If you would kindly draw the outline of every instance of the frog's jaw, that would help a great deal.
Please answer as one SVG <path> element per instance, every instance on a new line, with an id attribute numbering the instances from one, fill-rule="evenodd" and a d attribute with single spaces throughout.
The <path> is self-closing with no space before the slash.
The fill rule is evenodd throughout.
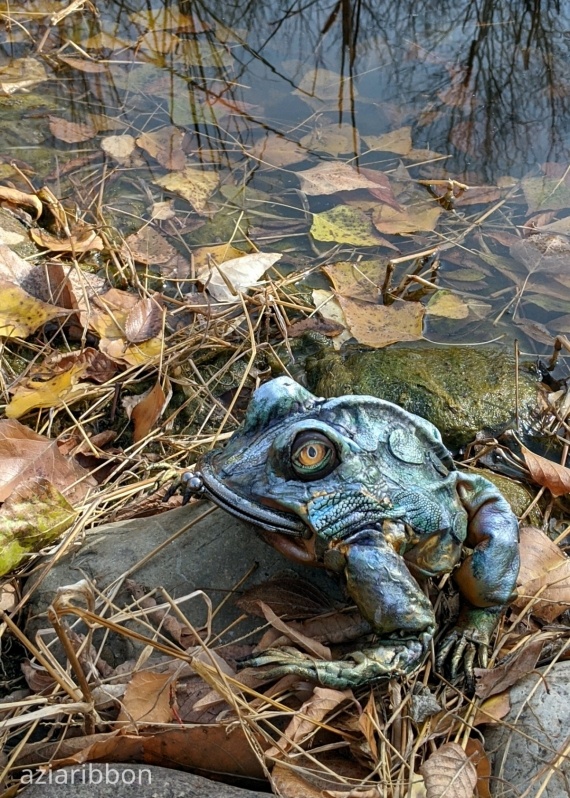
<path id="1" fill-rule="evenodd" d="M 200 464 L 200 471 L 193 474 L 201 480 L 203 493 L 223 509 L 238 518 L 248 521 L 265 530 L 290 536 L 308 539 L 312 533 L 304 523 L 293 514 L 271 509 L 260 505 L 227 488 L 215 475 L 206 458 L 203 458 Z"/>

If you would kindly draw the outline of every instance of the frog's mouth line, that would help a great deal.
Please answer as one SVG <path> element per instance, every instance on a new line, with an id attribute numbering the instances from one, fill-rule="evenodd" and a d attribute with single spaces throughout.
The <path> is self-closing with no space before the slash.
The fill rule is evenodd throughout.
<path id="1" fill-rule="evenodd" d="M 199 471 L 194 472 L 194 476 L 202 480 L 202 492 L 223 509 L 234 516 L 254 524 L 265 530 L 295 537 L 308 539 L 313 534 L 304 523 L 294 515 L 263 507 L 241 496 L 230 490 L 209 470 L 206 462 L 202 461 Z"/>

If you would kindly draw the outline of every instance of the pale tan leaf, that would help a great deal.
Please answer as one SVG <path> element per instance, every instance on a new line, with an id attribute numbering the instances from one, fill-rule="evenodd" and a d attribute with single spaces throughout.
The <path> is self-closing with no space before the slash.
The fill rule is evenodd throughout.
<path id="1" fill-rule="evenodd" d="M 206 215 L 210 212 L 208 201 L 219 185 L 219 178 L 214 172 L 208 171 L 197 165 L 188 165 L 182 171 L 170 173 L 155 181 L 157 185 L 183 198 L 190 203 L 196 212 L 202 215 Z"/>
<path id="2" fill-rule="evenodd" d="M 101 139 L 101 147 L 105 153 L 120 163 L 127 161 L 134 151 L 136 145 L 135 138 L 129 134 L 124 134 L 120 135 L 114 135 L 105 137 Z"/>
<path id="3" fill-rule="evenodd" d="M 531 602 L 531 613 L 549 624 L 570 606 L 570 561 L 555 543 L 542 531 L 534 527 L 524 526 L 520 530 L 521 542 L 520 546 L 521 558 L 521 565 L 517 582 L 518 595 L 513 604 L 519 610 L 525 607 Z M 538 597 L 538 600 L 530 601 L 534 597 Z"/>
<path id="4" fill-rule="evenodd" d="M 269 133 L 267 136 L 256 143 L 251 150 L 251 155 L 263 162 L 278 167 L 288 166 L 305 160 L 308 156 L 307 151 L 296 143 L 288 139 L 284 136 L 273 133 Z"/>
<path id="5" fill-rule="evenodd" d="M 325 125 L 302 137 L 299 142 L 301 146 L 312 152 L 323 152 L 335 156 L 342 154 L 358 152 L 359 135 L 357 130 L 351 125 L 347 123 Z"/>
<path id="6" fill-rule="evenodd" d="M 104 248 L 104 244 L 101 238 L 94 229 L 83 227 L 76 231 L 74 230 L 70 236 L 58 237 L 40 228 L 30 228 L 30 236 L 37 245 L 54 252 L 68 252 L 81 253 L 91 251 L 102 251 Z"/>
<path id="7" fill-rule="evenodd" d="M 40 60 L 33 58 L 21 58 L 19 59 L 14 59 L 4 66 L 0 67 L 0 93 L 6 95 L 10 95 L 19 91 L 26 90 L 39 83 L 46 81 L 48 77 L 44 65 Z"/>
<path id="8" fill-rule="evenodd" d="M 328 195 L 343 191 L 352 191 L 360 189 L 378 189 L 378 183 L 363 175 L 354 167 L 342 162 L 329 161 L 321 163 L 314 168 L 296 172 L 301 182 L 301 190 L 308 195 Z"/>
<path id="9" fill-rule="evenodd" d="M 146 671 L 140 671 L 132 676 L 128 684 L 116 725 L 120 728 L 137 729 L 139 724 L 168 723 L 172 720 L 172 713 L 171 690 L 175 688 L 176 683 L 171 674 Z"/>
<path id="10" fill-rule="evenodd" d="M 406 156 L 412 150 L 411 127 L 407 126 L 381 135 L 373 136 L 364 136 L 363 139 L 367 145 L 372 150 L 377 150 L 383 152 L 390 152 Z"/>
<path id="11" fill-rule="evenodd" d="M 310 654 L 318 659 L 328 661 L 332 659 L 331 652 L 328 647 L 304 634 L 277 616 L 275 612 L 264 601 L 259 601 L 260 607 L 266 620 L 276 629 L 303 648 Z"/>
<path id="12" fill-rule="evenodd" d="M 417 232 L 434 230 L 442 210 L 436 203 L 417 203 L 412 206 L 399 211 L 388 205 L 380 205 L 373 211 L 372 222 L 378 231 L 388 234 L 405 234 Z"/>
<path id="13" fill-rule="evenodd" d="M 0 200 L 14 205 L 19 206 L 33 210 L 33 218 L 36 219 L 41 215 L 43 208 L 41 200 L 34 194 L 27 193 L 5 186 L 0 186 Z"/>
<path id="14" fill-rule="evenodd" d="M 150 339 L 156 336 L 161 332 L 163 324 L 163 309 L 160 303 L 152 297 L 148 297 L 144 299 L 139 300 L 129 312 L 125 321 L 125 338 L 130 343 L 141 343 Z"/>
<path id="15" fill-rule="evenodd" d="M 287 798 L 323 798 L 323 792 L 320 787 L 312 784 L 304 778 L 302 774 L 284 765 L 276 764 L 273 768 L 271 774 L 271 781 L 275 789 L 275 794 Z"/>
<path id="16" fill-rule="evenodd" d="M 108 71 L 108 65 L 90 59 L 70 56 L 58 55 L 58 60 L 72 68 L 85 73 L 100 73 Z"/>
<path id="17" fill-rule="evenodd" d="M 123 257 L 127 258 L 130 256 L 139 263 L 147 265 L 159 265 L 167 263 L 178 255 L 177 251 L 167 240 L 163 235 L 148 225 L 146 225 L 138 231 L 128 236 L 123 243 L 120 250 Z"/>
<path id="18" fill-rule="evenodd" d="M 348 329 L 346 318 L 334 293 L 323 289 L 314 289 L 312 293 L 312 299 L 313 303 L 323 318 L 339 324 L 344 328 L 343 332 L 333 338 L 333 345 L 335 349 L 340 349 L 343 343 L 349 340 L 353 336 Z"/>
<path id="19" fill-rule="evenodd" d="M 348 261 L 333 263 L 322 268 L 332 282 L 336 294 L 370 302 L 379 297 L 386 273 L 386 263 L 376 259 L 356 262 Z"/>
<path id="20" fill-rule="evenodd" d="M 136 144 L 154 158 L 163 166 L 167 169 L 173 171 L 183 169 L 186 163 L 186 156 L 182 148 L 182 144 L 184 137 L 184 131 L 174 126 L 167 126 L 154 131 L 142 133 L 136 140 Z"/>
<path id="21" fill-rule="evenodd" d="M 476 789 L 477 798 L 491 798 L 490 788 L 491 766 L 489 759 L 480 740 L 472 737 L 467 740 L 465 752 L 468 757 L 475 765 L 477 778 Z"/>
<path id="22" fill-rule="evenodd" d="M 570 492 L 570 469 L 534 453 L 524 446 L 521 447 L 525 462 L 533 480 L 538 484 L 549 489 L 553 496 L 557 497 Z"/>
<path id="23" fill-rule="evenodd" d="M 540 656 L 544 641 L 535 640 L 528 643 L 505 662 L 492 669 L 475 668 L 476 684 L 476 697 L 485 699 L 497 694 L 501 694 L 518 681 L 529 673 L 533 671 Z"/>
<path id="24" fill-rule="evenodd" d="M 34 267 L 31 263 L 25 260 L 16 253 L 5 244 L 0 244 L 0 280 L 5 280 L 6 284 L 13 283 L 21 283 L 30 273 Z"/>
<path id="25" fill-rule="evenodd" d="M 350 298 L 339 296 L 338 300 L 346 319 L 348 327 L 353 335 L 360 343 L 376 348 L 381 348 L 400 341 L 413 341 L 422 339 L 423 318 L 425 314 L 425 308 L 418 302 L 397 302 L 391 305 L 381 305 Z"/>
<path id="26" fill-rule="evenodd" d="M 446 743 L 433 753 L 423 764 L 420 768 L 420 773 L 424 776 L 426 788 L 427 798 L 472 798 L 477 780 L 476 768 L 468 758 L 464 750 L 457 743 Z"/>
<path id="27" fill-rule="evenodd" d="M 206 276 L 215 264 L 220 264 L 233 259 L 239 258 L 247 254 L 228 243 L 226 244 L 216 244 L 207 246 L 199 247 L 193 250 L 192 254 L 196 273 L 202 275 L 201 279 L 207 279 Z"/>
<path id="28" fill-rule="evenodd" d="M 98 133 L 92 125 L 84 123 L 72 122 L 56 116 L 50 115 L 49 120 L 49 125 L 52 135 L 59 140 L 69 143 L 77 143 L 87 141 Z"/>
<path id="29" fill-rule="evenodd" d="M 281 253 L 268 253 L 256 252 L 226 261 L 219 265 L 210 266 L 206 265 L 199 270 L 197 274 L 198 279 L 206 285 L 210 294 L 219 301 L 237 301 L 239 293 L 243 293 L 255 286 L 268 269 L 281 258 Z"/>

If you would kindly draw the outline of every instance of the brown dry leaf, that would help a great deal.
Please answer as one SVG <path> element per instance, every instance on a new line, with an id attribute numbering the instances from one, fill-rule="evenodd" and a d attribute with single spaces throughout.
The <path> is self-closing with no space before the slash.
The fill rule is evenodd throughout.
<path id="1" fill-rule="evenodd" d="M 420 767 L 420 772 L 424 777 L 426 788 L 427 798 L 472 798 L 477 780 L 477 773 L 474 765 L 467 757 L 465 752 L 457 743 L 446 743 L 433 753 Z"/>
<path id="2" fill-rule="evenodd" d="M 315 332 L 326 337 L 336 337 L 345 331 L 345 325 L 314 315 L 291 324 L 287 329 L 288 337 L 293 338 L 300 337 L 309 332 Z"/>
<path id="3" fill-rule="evenodd" d="M 58 317 L 67 316 L 69 312 L 67 309 L 54 306 L 37 299 L 13 283 L 0 278 L 0 336 L 9 337 L 20 337 L 25 338 L 48 321 Z"/>
<path id="4" fill-rule="evenodd" d="M 39 83 L 46 81 L 48 78 L 44 65 L 40 60 L 32 58 L 15 59 L 0 68 L 0 94 L 9 95 L 26 90 Z"/>
<path id="5" fill-rule="evenodd" d="M 509 712 L 511 707 L 510 702 L 509 693 L 505 692 L 491 697 L 482 703 L 478 709 L 472 723 L 474 727 L 484 724 L 493 725 L 497 725 Z"/>
<path id="6" fill-rule="evenodd" d="M 101 147 L 106 154 L 121 164 L 127 161 L 134 152 L 136 145 L 135 138 L 129 134 L 108 136 L 101 139 Z"/>
<path id="7" fill-rule="evenodd" d="M 250 744 L 247 736 L 239 724 L 220 722 L 216 724 L 198 724 L 175 728 L 145 728 L 136 733 L 123 731 L 70 738 L 31 749 L 30 762 L 56 760 L 51 763 L 53 767 L 80 765 L 92 761 L 120 762 L 131 761 L 151 761 L 160 763 L 163 767 L 185 768 L 233 774 L 245 777 L 263 779 L 264 773 L 254 749 Z M 256 744 L 265 749 L 264 741 L 257 737 Z M 25 761 L 25 750 L 21 758 Z M 254 734 L 250 729 L 248 735 Z"/>
<path id="8" fill-rule="evenodd" d="M 30 229 L 30 236 L 38 246 L 43 247 L 54 252 L 72 252 L 77 254 L 89 251 L 101 251 L 105 248 L 102 240 L 93 229 L 86 226 L 80 226 L 71 231 L 70 237 L 58 237 L 40 228 L 34 228 Z"/>
<path id="9" fill-rule="evenodd" d="M 236 606 L 248 613 L 260 617 L 265 617 L 260 605 L 263 602 L 283 618 L 310 618 L 320 613 L 330 611 L 331 603 L 327 596 L 309 582 L 294 575 L 278 575 L 260 584 L 247 589 L 235 602 Z"/>
<path id="10" fill-rule="evenodd" d="M 219 186 L 219 176 L 213 172 L 207 171 L 197 165 L 189 165 L 180 171 L 174 171 L 156 180 L 156 184 L 188 201 L 197 213 L 201 215 L 210 215 L 209 199 Z"/>
<path id="11" fill-rule="evenodd" d="M 269 133 L 265 138 L 256 143 L 249 152 L 252 156 L 260 160 L 273 166 L 280 167 L 288 166 L 305 160 L 308 156 L 306 150 L 302 148 L 295 142 L 275 133 Z"/>
<path id="12" fill-rule="evenodd" d="M 434 230 L 442 210 L 437 204 L 427 203 L 418 203 L 399 211 L 388 205 L 382 205 L 373 210 L 372 221 L 378 231 L 388 234 L 407 234 L 417 232 Z"/>
<path id="13" fill-rule="evenodd" d="M 351 339 L 352 335 L 348 329 L 346 319 L 343 311 L 334 293 L 330 291 L 322 289 L 314 289 L 312 293 L 312 300 L 315 307 L 324 318 L 342 326 L 345 330 L 339 335 L 332 339 L 333 345 L 335 349 L 339 349 L 343 343 Z"/>
<path id="14" fill-rule="evenodd" d="M 42 212 L 43 208 L 42 202 L 35 194 L 31 194 L 12 188 L 4 186 L 0 186 L 0 202 L 7 202 L 7 203 L 32 210 L 34 220 L 38 219 Z"/>
<path id="15" fill-rule="evenodd" d="M 334 194 L 340 191 L 352 191 L 360 189 L 378 189 L 380 183 L 385 190 L 391 191 L 388 178 L 382 172 L 377 172 L 378 180 L 373 180 L 366 176 L 360 171 L 346 163 L 331 161 L 321 163 L 315 167 L 295 173 L 301 182 L 301 189 L 305 194 L 313 196 Z M 374 170 L 366 170 L 367 173 Z M 396 198 L 392 197 L 394 203 Z"/>
<path id="16" fill-rule="evenodd" d="M 267 605 L 260 600 L 260 607 L 266 620 L 276 629 L 304 649 L 310 654 L 320 660 L 330 661 L 332 657 L 330 649 L 322 644 L 308 637 L 278 617 L 274 611 Z"/>
<path id="17" fill-rule="evenodd" d="M 159 673 L 142 671 L 134 674 L 128 683 L 126 691 L 116 723 L 118 728 L 137 729 L 140 724 L 169 723 L 173 716 L 172 709 L 171 692 L 175 690 L 176 683 L 171 673 Z"/>
<path id="18" fill-rule="evenodd" d="M 464 319 L 468 317 L 469 313 L 469 307 L 460 297 L 448 290 L 438 290 L 431 298 L 427 304 L 426 311 L 428 315 L 441 317 L 451 319 Z"/>
<path id="19" fill-rule="evenodd" d="M 89 59 L 70 56 L 58 55 L 58 60 L 70 67 L 79 71 L 90 74 L 106 72 L 108 69 L 108 65 Z"/>
<path id="20" fill-rule="evenodd" d="M 358 131 L 351 125 L 347 123 L 325 125 L 302 137 L 299 143 L 301 146 L 312 152 L 324 152 L 336 157 L 342 154 L 358 152 L 359 136 Z"/>
<path id="21" fill-rule="evenodd" d="M 320 787 L 312 784 L 304 778 L 301 774 L 290 768 L 280 764 L 276 764 L 271 771 L 271 781 L 274 789 L 274 793 L 285 798 L 323 798 L 323 792 Z"/>
<path id="22" fill-rule="evenodd" d="M 421 340 L 422 334 L 423 318 L 425 314 L 425 307 L 418 302 L 397 302 L 391 305 L 381 305 L 345 297 L 339 296 L 338 300 L 346 319 L 347 325 L 354 338 L 363 344 L 376 348 L 382 348 L 396 342 Z"/>
<path id="23" fill-rule="evenodd" d="M 95 483 L 85 470 L 74 459 L 64 457 L 59 451 L 56 441 L 36 433 L 15 420 L 0 420 L 0 501 L 6 500 L 19 484 L 36 476 L 46 479 L 61 491 L 72 504 L 80 502 Z"/>
<path id="24" fill-rule="evenodd" d="M 382 727 L 378 715 L 374 693 L 372 690 L 364 710 L 358 719 L 358 725 L 366 741 L 372 757 L 374 761 L 378 761 L 378 751 L 377 730 Z"/>
<path id="25" fill-rule="evenodd" d="M 147 265 L 158 265 L 166 263 L 178 255 L 177 250 L 156 230 L 148 225 L 146 225 L 138 231 L 128 236 L 124 241 L 120 250 L 123 257 L 127 258 L 130 256 L 139 263 Z"/>
<path id="26" fill-rule="evenodd" d="M 19 565 L 29 554 L 37 552 L 59 537 L 71 526 L 77 515 L 74 509 L 50 481 L 42 477 L 37 476 L 19 483 L 0 509 L 0 576 L 7 574 Z"/>
<path id="27" fill-rule="evenodd" d="M 164 410 L 168 403 L 168 396 L 158 381 L 153 387 L 140 396 L 136 397 L 137 401 L 132 408 L 130 415 L 134 425 L 133 439 L 135 443 L 146 437 Z M 171 395 L 171 389 L 167 392 Z"/>
<path id="28" fill-rule="evenodd" d="M 182 144 L 184 137 L 184 131 L 174 126 L 166 126 L 157 130 L 147 133 L 143 133 L 136 140 L 136 144 L 154 158 L 165 168 L 171 171 L 175 171 L 183 169 L 186 163 L 186 156 L 182 148 Z"/>
<path id="29" fill-rule="evenodd" d="M 214 266 L 208 264 L 197 270 L 197 278 L 206 285 L 208 292 L 219 301 L 237 301 L 239 293 L 243 293 L 256 286 L 266 271 L 283 256 L 279 253 L 271 253 L 255 252 L 235 258 Z M 233 288 L 233 293 L 229 286 Z"/>
<path id="30" fill-rule="evenodd" d="M 379 298 L 380 291 L 386 275 L 386 264 L 377 259 L 368 261 L 360 261 L 356 263 L 348 261 L 334 263 L 324 267 L 323 270 L 331 281 L 337 295 L 369 301 Z"/>
<path id="31" fill-rule="evenodd" d="M 473 763 L 475 765 L 477 776 L 476 790 L 477 798 L 491 798 L 490 787 L 491 765 L 481 741 L 474 738 L 468 738 L 466 745 L 465 753 Z"/>
<path id="32" fill-rule="evenodd" d="M 570 606 L 570 561 L 555 543 L 542 531 L 534 527 L 524 526 L 520 532 L 521 565 L 517 582 L 518 596 L 512 604 L 519 610 L 527 606 L 532 597 L 539 596 L 538 601 L 533 601 L 531 611 L 534 616 L 549 624 Z"/>
<path id="33" fill-rule="evenodd" d="M 157 336 L 162 332 L 164 315 L 162 306 L 158 300 L 152 297 L 148 297 L 138 301 L 128 313 L 124 323 L 125 337 L 129 343 L 141 343 Z"/>
<path id="34" fill-rule="evenodd" d="M 570 492 L 570 469 L 534 453 L 522 445 L 521 447 L 525 462 L 533 480 L 538 484 L 549 489 L 553 496 L 557 497 Z"/>
<path id="35" fill-rule="evenodd" d="M 543 646 L 543 640 L 534 640 L 519 649 L 517 653 L 495 668 L 489 669 L 475 668 L 476 682 L 476 697 L 483 699 L 502 693 L 522 678 L 534 670 Z"/>
<path id="36" fill-rule="evenodd" d="M 49 115 L 49 125 L 51 133 L 56 139 L 72 144 L 86 141 L 95 136 L 98 131 L 90 124 L 72 122 L 56 116 Z"/>
<path id="37" fill-rule="evenodd" d="M 314 734 L 325 717 L 345 700 L 354 698 L 350 689 L 342 691 L 316 686 L 312 696 L 306 701 L 292 718 L 280 739 L 266 752 L 266 756 L 278 758 L 291 749 L 295 743 L 302 744 L 306 739 Z"/>
<path id="38" fill-rule="evenodd" d="M 411 127 L 407 126 L 381 135 L 373 136 L 364 136 L 363 139 L 370 149 L 385 152 L 390 152 L 406 156 L 412 150 Z"/>

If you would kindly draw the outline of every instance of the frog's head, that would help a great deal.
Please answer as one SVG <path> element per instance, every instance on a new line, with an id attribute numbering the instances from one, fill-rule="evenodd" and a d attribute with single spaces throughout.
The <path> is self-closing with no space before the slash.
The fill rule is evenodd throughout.
<path id="1" fill-rule="evenodd" d="M 194 484 L 226 510 L 267 530 L 300 537 L 310 537 L 312 532 L 325 532 L 333 536 L 344 535 L 372 516 L 377 517 L 380 504 L 385 509 L 390 503 L 387 493 L 391 475 L 376 455 L 380 443 L 387 444 L 392 457 L 400 463 L 422 463 L 439 435 L 433 426 L 391 404 L 367 396 L 346 396 L 328 400 L 318 398 L 288 377 L 280 377 L 261 386 L 252 397 L 244 422 L 224 447 L 217 448 L 204 455 L 198 464 Z M 427 445 L 418 436 L 417 423 L 421 437 L 423 423 Z"/>

